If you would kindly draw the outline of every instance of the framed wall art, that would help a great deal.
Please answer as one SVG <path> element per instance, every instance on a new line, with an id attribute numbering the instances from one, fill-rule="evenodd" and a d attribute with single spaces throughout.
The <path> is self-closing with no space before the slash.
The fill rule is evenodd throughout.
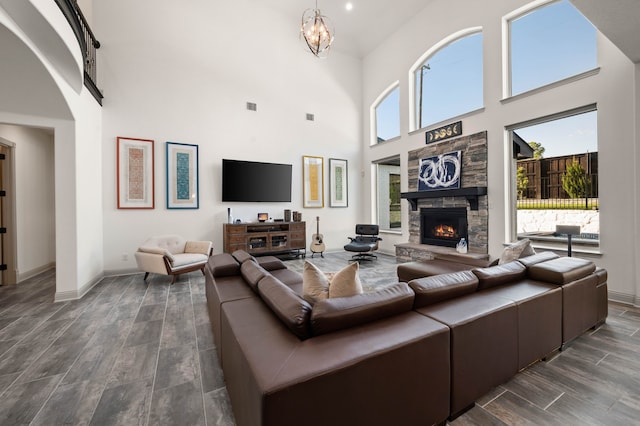
<path id="1" fill-rule="evenodd" d="M 309 156 L 303 156 L 303 207 L 308 208 L 320 208 L 324 207 L 324 187 L 323 183 L 324 179 L 324 161 L 323 157 Z"/>
<path id="2" fill-rule="evenodd" d="M 348 207 L 348 164 L 347 160 L 330 158 L 329 161 L 329 185 L 330 189 L 329 194 L 329 207 Z"/>
<path id="3" fill-rule="evenodd" d="M 199 209 L 199 187 L 198 146 L 194 145 L 171 142 L 166 142 L 166 167 L 167 209 Z"/>
<path id="4" fill-rule="evenodd" d="M 116 154 L 117 170 L 117 209 L 154 209 L 154 140 L 121 137 L 117 137 L 117 150 Z"/>
<path id="5" fill-rule="evenodd" d="M 456 189 L 460 188 L 461 165 L 461 150 L 447 153 L 422 159 L 419 162 L 418 191 L 436 190 L 445 189 Z"/>

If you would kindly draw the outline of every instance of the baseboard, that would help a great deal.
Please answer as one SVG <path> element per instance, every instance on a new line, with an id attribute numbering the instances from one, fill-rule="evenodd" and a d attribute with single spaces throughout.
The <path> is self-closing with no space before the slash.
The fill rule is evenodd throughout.
<path id="1" fill-rule="evenodd" d="M 104 275 L 105 277 L 118 276 L 131 275 L 139 273 L 142 273 L 139 269 L 135 268 L 129 268 L 127 269 L 105 270 L 104 271 Z"/>
<path id="2" fill-rule="evenodd" d="M 102 273 L 88 282 L 79 289 L 75 290 L 60 292 L 55 292 L 54 302 L 62 302 L 80 299 L 104 278 L 106 274 Z"/>
<path id="3" fill-rule="evenodd" d="M 608 299 L 611 301 L 634 306 L 640 306 L 640 298 L 637 296 L 624 293 L 617 292 L 609 290 L 608 293 Z"/>
<path id="4" fill-rule="evenodd" d="M 55 262 L 52 262 L 37 268 L 24 272 L 18 272 L 17 277 L 17 282 L 19 283 L 42 273 L 51 269 L 55 268 L 56 265 Z"/>

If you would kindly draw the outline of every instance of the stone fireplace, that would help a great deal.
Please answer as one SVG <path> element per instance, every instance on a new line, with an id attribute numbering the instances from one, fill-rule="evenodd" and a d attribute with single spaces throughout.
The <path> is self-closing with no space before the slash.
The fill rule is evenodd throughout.
<path id="1" fill-rule="evenodd" d="M 466 238 L 470 255 L 488 256 L 488 213 L 487 190 L 487 132 L 481 132 L 475 134 L 431 144 L 409 152 L 408 159 L 408 192 L 402 193 L 401 197 L 407 199 L 410 205 L 409 218 L 409 242 L 396 245 L 396 256 L 403 261 L 433 258 L 433 253 L 455 252 L 455 247 L 461 238 Z M 462 154 L 461 163 L 460 188 L 428 191 L 418 191 L 419 160 L 459 150 Z M 427 235 L 433 232 L 428 229 L 424 233 L 425 221 L 431 221 L 426 217 L 439 217 L 441 224 L 457 230 L 443 229 L 440 236 Z"/>

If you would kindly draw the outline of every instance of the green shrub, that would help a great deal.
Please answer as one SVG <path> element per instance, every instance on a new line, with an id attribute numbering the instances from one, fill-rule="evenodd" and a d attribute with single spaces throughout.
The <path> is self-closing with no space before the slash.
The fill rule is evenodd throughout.
<path id="1" fill-rule="evenodd" d="M 588 192 L 588 184 L 585 170 L 578 162 L 574 160 L 571 165 L 568 166 L 562 177 L 562 186 L 566 193 L 572 198 L 583 198 L 587 196 Z"/>
<path id="2" fill-rule="evenodd" d="M 516 184 L 517 186 L 517 198 L 520 200 L 524 198 L 524 194 L 526 190 L 529 183 L 529 179 L 528 178 L 524 167 L 521 166 L 517 168 Z"/>

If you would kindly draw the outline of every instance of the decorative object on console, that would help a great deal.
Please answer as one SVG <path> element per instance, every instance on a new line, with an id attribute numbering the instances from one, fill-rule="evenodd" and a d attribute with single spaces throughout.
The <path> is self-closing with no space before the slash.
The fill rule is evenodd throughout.
<path id="1" fill-rule="evenodd" d="M 329 158 L 329 184 L 330 190 L 329 207 L 348 207 L 348 164 L 347 160 Z"/>
<path id="2" fill-rule="evenodd" d="M 284 212 L 284 221 L 286 222 L 290 222 L 291 220 L 291 210 L 287 209 L 285 209 Z"/>
<path id="3" fill-rule="evenodd" d="M 436 129 L 431 130 L 425 133 L 425 143 L 427 144 L 444 140 L 449 138 L 458 136 L 462 135 L 462 120 L 454 123 L 446 125 Z"/>
<path id="4" fill-rule="evenodd" d="M 308 9 L 303 12 L 300 33 L 311 53 L 320 58 L 325 58 L 328 54 L 331 45 L 334 39 L 334 28 L 332 22 L 325 16 L 321 12 L 318 8 L 316 0 L 316 5 L 314 9 Z"/>
<path id="5" fill-rule="evenodd" d="M 257 218 L 259 222 L 263 222 L 267 221 L 268 217 L 268 213 L 258 213 L 257 216 Z"/>
<path id="6" fill-rule="evenodd" d="M 117 137 L 117 209 L 154 209 L 154 141 L 145 139 Z"/>
<path id="7" fill-rule="evenodd" d="M 419 163 L 418 186 L 418 191 L 436 190 L 445 189 L 455 189 L 460 188 L 461 164 L 461 151 L 455 151 L 435 156 L 421 159 Z"/>
<path id="8" fill-rule="evenodd" d="M 324 161 L 323 157 L 311 156 L 303 156 L 303 208 L 320 208 L 324 207 L 324 187 L 323 183 L 324 179 Z"/>
<path id="9" fill-rule="evenodd" d="M 467 253 L 468 249 L 467 243 L 465 238 L 461 238 L 460 242 L 456 245 L 456 250 L 458 253 L 465 254 Z"/>
<path id="10" fill-rule="evenodd" d="M 312 235 L 312 242 L 310 248 L 313 257 L 315 253 L 320 253 L 322 258 L 325 250 L 325 245 L 323 241 L 323 235 L 319 231 L 319 216 L 316 217 L 317 225 L 317 229 L 316 233 Z"/>
<path id="11" fill-rule="evenodd" d="M 166 142 L 166 162 L 167 173 L 166 177 L 167 193 L 167 209 L 199 209 L 198 154 L 198 146 L 187 144 L 171 142 Z"/>

